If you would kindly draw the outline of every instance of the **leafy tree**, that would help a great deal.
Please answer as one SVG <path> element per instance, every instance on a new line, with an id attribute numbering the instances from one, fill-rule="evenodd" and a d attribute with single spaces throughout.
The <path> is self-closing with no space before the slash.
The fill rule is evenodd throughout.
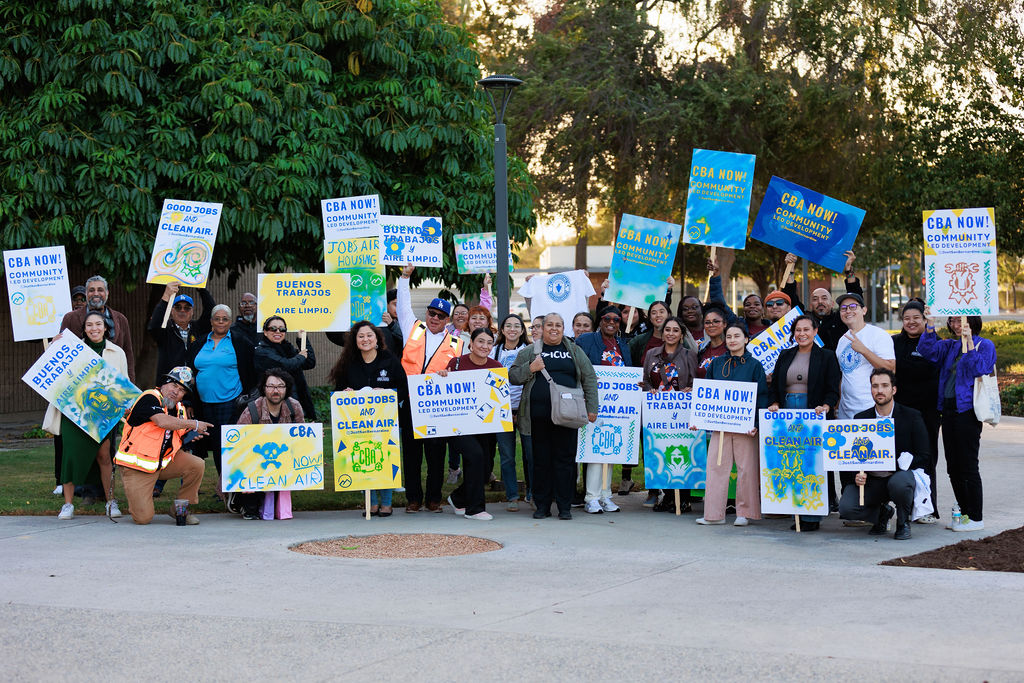
<path id="1" fill-rule="evenodd" d="M 451 234 L 493 230 L 493 177 L 489 105 L 477 85 L 479 60 L 467 31 L 444 24 L 439 7 L 431 0 L 362 0 L 279 2 L 152 0 L 59 0 L 56 5 L 14 0 L 0 8 L 0 141 L 2 145 L 0 215 L 3 248 L 64 243 L 72 256 L 102 271 L 132 281 L 148 261 L 161 201 L 166 197 L 225 202 L 214 268 L 233 273 L 259 260 L 268 272 L 322 269 L 321 198 L 380 193 L 384 213 L 443 216 L 446 252 L 451 254 Z M 531 183 L 522 160 L 510 160 L 510 229 L 513 242 L 526 242 L 534 226 Z M 439 273 L 444 283 L 471 290 L 477 279 L 458 277 L 453 259 Z"/>

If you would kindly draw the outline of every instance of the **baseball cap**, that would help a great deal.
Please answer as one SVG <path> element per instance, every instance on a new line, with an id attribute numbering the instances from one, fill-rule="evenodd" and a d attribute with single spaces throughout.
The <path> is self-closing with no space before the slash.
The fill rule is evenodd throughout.
<path id="1" fill-rule="evenodd" d="M 860 305 L 865 306 L 864 301 L 862 296 L 855 293 L 851 293 L 847 292 L 837 297 L 836 301 L 837 305 L 842 305 L 843 301 L 847 299 L 851 299 Z"/>
<path id="2" fill-rule="evenodd" d="M 185 302 L 190 306 L 194 307 L 194 301 L 191 297 L 187 295 L 180 294 L 175 297 L 172 306 L 180 302 Z"/>
<path id="3" fill-rule="evenodd" d="M 434 309 L 443 313 L 447 316 L 451 315 L 452 306 L 450 302 L 444 299 L 438 298 L 433 298 L 426 308 L 430 309 Z"/>

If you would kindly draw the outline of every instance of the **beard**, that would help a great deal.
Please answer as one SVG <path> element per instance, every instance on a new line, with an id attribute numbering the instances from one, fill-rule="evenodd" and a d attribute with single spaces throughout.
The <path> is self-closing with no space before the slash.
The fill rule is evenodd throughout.
<path id="1" fill-rule="evenodd" d="M 169 410 L 175 408 L 177 404 L 177 402 L 165 396 L 162 396 L 162 405 L 164 408 Z"/>
<path id="2" fill-rule="evenodd" d="M 94 296 L 88 300 L 88 307 L 92 310 L 101 310 L 105 307 L 105 303 L 106 299 L 98 296 Z"/>
<path id="3" fill-rule="evenodd" d="M 255 313 L 244 313 L 241 317 L 245 322 L 251 323 L 255 321 Z"/>

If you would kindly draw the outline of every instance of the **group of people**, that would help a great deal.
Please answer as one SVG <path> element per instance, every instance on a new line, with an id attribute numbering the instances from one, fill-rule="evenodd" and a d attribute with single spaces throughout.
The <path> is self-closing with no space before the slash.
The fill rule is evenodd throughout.
<path id="1" fill-rule="evenodd" d="M 343 347 L 329 375 L 333 390 L 392 389 L 398 393 L 406 513 L 442 512 L 446 449 L 449 457 L 448 482 L 460 484 L 446 500 L 456 513 L 474 520 L 490 520 L 484 494 L 493 474 L 496 450 L 508 511 L 520 509 L 515 440 L 521 444 L 526 499 L 536 519 L 570 519 L 576 502 L 590 515 L 618 511 L 602 466 L 576 468 L 577 430 L 557 424 L 548 383 L 581 388 L 591 423 L 598 414 L 596 365 L 642 367 L 644 391 L 689 391 L 696 377 L 753 383 L 759 408 L 812 409 L 832 419 L 870 419 L 889 415 L 895 424 L 897 452 L 912 454 L 893 471 L 841 476 L 839 489 L 829 476 L 828 503 L 847 523 L 871 525 L 871 533 L 884 533 L 895 514 L 897 539 L 909 538 L 918 468 L 930 479 L 930 513 L 915 520 L 926 524 L 938 521 L 935 472 L 941 428 L 949 476 L 961 515 L 954 531 L 983 529 L 981 478 L 977 467 L 981 427 L 971 405 L 974 378 L 994 371 L 995 349 L 981 334 L 981 318 L 949 318 L 950 339 L 939 339 L 924 303 L 914 299 L 901 310 L 903 329 L 894 336 L 865 322 L 867 307 L 848 252 L 845 293 L 834 300 L 824 287 L 811 292 L 811 307 L 791 323 L 792 346 L 781 353 L 770 376 L 746 348 L 751 338 L 802 305 L 793 277 L 768 296 L 748 295 L 738 316 L 726 303 L 716 263 L 709 261 L 709 300 L 684 295 L 672 316 L 672 281 L 665 301 L 653 302 L 645 312 L 624 310 L 600 297 L 595 316 L 581 309 L 568 320 L 558 311 L 535 317 L 529 326 L 515 313 L 493 324 L 487 284 L 474 308 L 435 297 L 418 316 L 411 305 L 410 278 L 415 268 L 406 266 L 388 300 L 382 326 L 360 320 L 346 333 L 328 333 L 328 340 Z M 221 470 L 219 427 L 223 424 L 317 420 L 304 372 L 317 364 L 312 345 L 287 341 L 287 321 L 278 315 L 267 318 L 257 333 L 255 295 L 242 294 L 237 317 L 202 289 L 203 315 L 193 317 L 194 301 L 171 284 L 154 311 L 148 329 L 158 347 L 156 389 L 145 392 L 130 409 L 114 460 L 124 468 L 129 511 L 136 522 L 148 523 L 163 480 L 182 477 L 181 497 L 196 502 L 206 456 Z M 439 439 L 414 439 L 407 376 L 502 367 L 509 369 L 513 431 Z M 707 449 L 723 458 L 708 457 L 701 526 L 724 524 L 730 503 L 729 484 L 735 466 L 734 526 L 760 519 L 757 428 L 748 434 L 714 433 Z M 95 276 L 86 283 L 84 305 L 65 316 L 63 327 L 83 336 L 89 345 L 134 378 L 130 338 L 125 317 L 106 307 L 106 282 Z M 59 419 L 64 463 L 58 466 L 65 502 L 61 518 L 73 516 L 73 488 L 95 464 L 110 498 L 111 436 L 89 449 L 71 422 Z M 234 496 L 227 504 L 248 519 L 267 518 L 267 507 L 290 513 L 290 501 L 284 493 Z M 644 505 L 659 511 L 692 510 L 692 493 L 649 490 Z M 392 490 L 372 491 L 371 515 L 392 515 Z M 624 466 L 618 493 L 627 494 L 635 488 L 630 467 Z M 803 516 L 801 530 L 816 531 L 822 518 Z M 109 499 L 107 514 L 120 515 L 116 500 Z M 582 480 L 582 501 L 577 501 L 577 479 Z"/>

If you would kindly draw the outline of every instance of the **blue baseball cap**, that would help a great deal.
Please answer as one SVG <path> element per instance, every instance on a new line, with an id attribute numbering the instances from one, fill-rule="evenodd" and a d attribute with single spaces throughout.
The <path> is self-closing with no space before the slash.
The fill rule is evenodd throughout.
<path id="1" fill-rule="evenodd" d="M 194 307 L 194 300 L 190 296 L 186 295 L 177 295 L 173 301 L 172 306 L 180 302 L 186 302 L 189 306 Z"/>
<path id="2" fill-rule="evenodd" d="M 443 313 L 447 316 L 451 315 L 452 306 L 450 302 L 444 299 L 438 298 L 434 298 L 427 306 L 428 309 L 434 309 Z"/>

